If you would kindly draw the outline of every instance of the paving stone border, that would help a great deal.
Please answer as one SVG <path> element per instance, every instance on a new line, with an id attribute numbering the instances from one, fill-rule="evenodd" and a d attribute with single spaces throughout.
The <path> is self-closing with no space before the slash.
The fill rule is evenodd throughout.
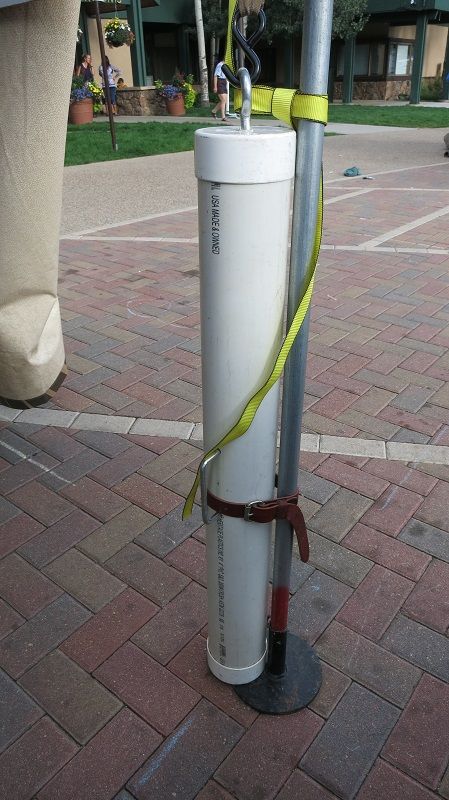
<path id="1" fill-rule="evenodd" d="M 19 424 L 23 423 L 98 432 L 144 435 L 185 440 L 202 443 L 203 427 L 201 423 L 152 419 L 98 414 L 81 413 L 49 409 L 29 409 L 22 411 L 0 406 L 0 420 Z M 394 442 L 310 433 L 303 433 L 301 439 L 301 450 L 305 452 L 340 455 L 395 461 L 449 465 L 449 446 Z"/>
<path id="2" fill-rule="evenodd" d="M 417 255 L 423 254 L 442 255 L 449 255 L 449 249 L 432 247 L 427 248 L 393 247 L 394 246 L 382 247 L 379 246 L 374 242 L 357 245 L 338 245 L 322 244 L 320 249 L 335 252 L 341 251 L 358 252 L 372 252 L 414 254 Z M 114 236 L 114 242 L 126 242 L 179 244 L 198 245 L 199 241 L 198 237 L 187 238 L 173 237 L 127 236 Z M 98 236 L 90 235 L 80 237 L 80 240 L 86 242 L 110 242 L 112 237 L 106 236 Z M 410 226 L 403 226 L 399 232 L 407 232 L 412 229 Z M 76 237 L 72 236 L 67 238 L 72 239 Z M 342 198 L 335 198 L 336 201 Z"/>

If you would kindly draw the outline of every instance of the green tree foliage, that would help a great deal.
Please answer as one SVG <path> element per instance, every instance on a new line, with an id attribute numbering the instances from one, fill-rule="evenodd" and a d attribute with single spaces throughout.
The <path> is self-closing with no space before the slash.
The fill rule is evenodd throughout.
<path id="1" fill-rule="evenodd" d="M 369 17 L 367 12 L 368 4 L 367 0 L 334 0 L 333 29 L 333 37 L 344 39 L 356 34 L 363 29 L 368 21 Z"/>
<path id="2" fill-rule="evenodd" d="M 276 38 L 286 39 L 301 33 L 304 7 L 304 0 L 265 0 L 265 10 L 267 17 L 267 37 L 270 42 Z M 367 0 L 334 0 L 333 29 L 333 38 L 343 38 L 354 35 L 364 27 L 368 19 L 367 8 Z M 227 0 L 202 0 L 205 30 L 209 33 L 215 33 L 219 39 L 226 34 L 227 14 L 228 4 Z"/>
<path id="3" fill-rule="evenodd" d="M 304 7 L 304 0 L 267 0 L 264 6 L 267 18 L 267 37 L 270 41 L 274 38 L 290 38 L 301 33 Z"/>
<path id="4" fill-rule="evenodd" d="M 221 38 L 226 35 L 227 25 L 227 18 L 228 4 L 227 0 L 202 0 L 203 16 L 204 30 L 209 34 L 215 34 L 216 38 Z"/>

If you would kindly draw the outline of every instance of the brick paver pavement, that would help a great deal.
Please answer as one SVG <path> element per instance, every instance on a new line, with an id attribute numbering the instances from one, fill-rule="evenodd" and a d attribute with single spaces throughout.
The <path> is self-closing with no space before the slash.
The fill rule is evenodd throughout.
<path id="1" fill-rule="evenodd" d="M 164 436 L 130 433 L 131 418 L 185 422 L 189 432 L 201 417 L 197 228 L 195 211 L 188 211 L 124 225 L 61 241 L 61 297 L 70 374 L 51 408 L 71 412 L 59 428 L 50 414 L 34 425 L 26 415 L 0 422 L 0 676 L 3 710 L 0 722 L 1 800 L 147 800 L 273 800 L 425 800 L 449 798 L 449 466 L 440 463 L 401 462 L 327 452 L 301 453 L 300 487 L 311 540 L 311 563 L 303 566 L 294 554 L 290 627 L 315 645 L 323 664 L 323 686 L 309 708 L 289 717 L 263 717 L 242 704 L 232 690 L 208 674 L 205 658 L 206 589 L 205 532 L 197 506 L 190 521 L 181 522 L 180 511 L 200 457 L 201 442 Z M 308 432 L 383 442 L 449 446 L 449 170 L 442 166 L 386 173 L 371 181 L 339 179 L 328 184 L 325 235 L 313 305 L 304 426 Z"/>

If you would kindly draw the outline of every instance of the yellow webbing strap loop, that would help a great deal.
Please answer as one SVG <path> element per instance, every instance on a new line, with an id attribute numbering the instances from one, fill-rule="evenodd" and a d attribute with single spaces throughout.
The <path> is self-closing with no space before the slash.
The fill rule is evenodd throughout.
<path id="1" fill-rule="evenodd" d="M 227 34 L 226 39 L 225 62 L 236 76 L 237 72 L 237 66 L 235 62 L 233 42 L 232 24 L 235 16 L 238 10 L 238 0 L 229 0 L 228 19 Z"/>
<path id="2" fill-rule="evenodd" d="M 284 340 L 271 372 L 267 380 L 255 393 L 247 403 L 239 419 L 236 423 L 215 446 L 205 453 L 198 469 L 193 485 L 187 498 L 183 510 L 183 519 L 189 517 L 192 511 L 194 500 L 199 484 L 201 467 L 204 461 L 231 442 L 242 436 L 249 428 L 260 405 L 268 392 L 279 379 L 284 368 L 287 358 L 309 308 L 312 296 L 316 267 L 320 248 L 322 232 L 323 202 L 323 183 L 321 178 L 321 183 L 314 242 L 308 269 L 309 280 L 289 330 Z"/>
<path id="3" fill-rule="evenodd" d="M 236 424 L 204 455 L 197 472 L 193 485 L 185 502 L 182 516 L 184 520 L 190 516 L 200 479 L 200 471 L 204 461 L 231 442 L 241 437 L 250 427 L 257 411 L 265 396 L 281 376 L 288 356 L 310 306 L 318 257 L 321 243 L 323 208 L 323 181 L 321 177 L 321 183 L 313 248 L 309 264 L 307 285 L 287 334 L 268 378 L 249 400 Z M 295 119 L 301 118 L 327 124 L 327 97 L 323 95 L 307 95 L 290 89 L 276 89 L 255 85 L 252 89 L 252 110 L 257 113 L 271 114 L 293 126 Z M 236 75 L 232 42 L 232 19 L 237 9 L 238 0 L 229 0 L 229 12 L 226 54 L 225 61 Z M 241 103 L 241 95 L 237 89 L 235 95 L 235 107 L 239 108 Z"/>
<path id="4" fill-rule="evenodd" d="M 293 126 L 296 119 L 304 119 L 327 124 L 328 114 L 328 100 L 326 95 L 313 95 L 303 94 L 296 90 L 279 88 L 275 88 L 256 85 L 252 89 L 252 113 L 258 113 L 269 114 L 286 123 Z M 242 103 L 240 90 L 234 89 L 234 109 L 240 109 Z"/>
<path id="5" fill-rule="evenodd" d="M 326 125 L 328 117 L 328 99 L 326 95 L 313 95 L 303 94 L 297 90 L 259 86 L 252 86 L 252 112 L 271 115 L 294 127 L 295 119 L 305 119 L 318 122 Z M 238 67 L 235 62 L 235 52 L 232 39 L 232 25 L 233 19 L 238 9 L 238 0 L 229 0 L 228 26 L 227 30 L 225 62 L 236 76 Z M 237 88 L 234 93 L 234 109 L 238 111 L 241 107 L 241 93 Z"/>

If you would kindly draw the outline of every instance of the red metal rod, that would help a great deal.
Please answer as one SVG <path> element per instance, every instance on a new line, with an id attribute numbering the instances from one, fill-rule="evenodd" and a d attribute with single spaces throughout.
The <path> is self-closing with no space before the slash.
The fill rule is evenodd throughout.
<path id="1" fill-rule="evenodd" d="M 101 57 L 103 74 L 104 90 L 108 112 L 111 135 L 112 143 L 112 149 L 116 152 L 118 149 L 116 138 L 115 124 L 113 114 L 109 88 L 108 71 L 106 64 L 106 57 L 104 43 L 103 32 L 98 2 L 98 0 L 95 0 L 95 10 L 97 27 Z"/>

